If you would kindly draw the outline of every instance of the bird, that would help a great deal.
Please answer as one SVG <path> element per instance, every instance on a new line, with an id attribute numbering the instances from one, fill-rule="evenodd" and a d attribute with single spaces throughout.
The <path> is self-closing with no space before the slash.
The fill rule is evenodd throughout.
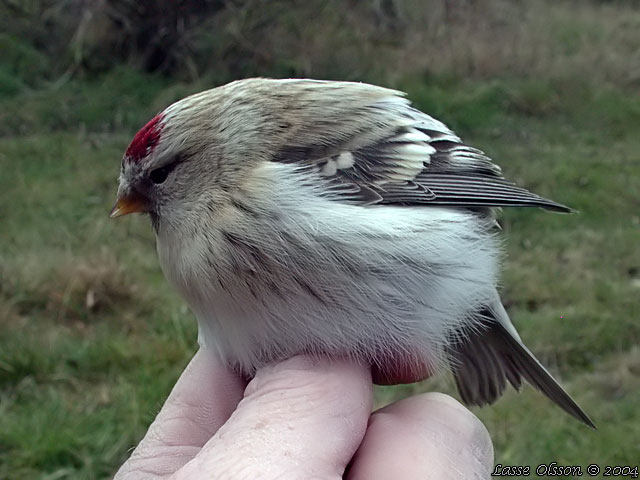
<path id="1" fill-rule="evenodd" d="M 180 99 L 153 117 L 132 139 L 122 158 L 117 197 L 111 218 L 135 212 L 148 213 L 156 238 L 157 253 L 164 276 L 186 301 L 198 321 L 198 343 L 238 373 L 250 378 L 263 365 L 299 354 L 321 357 L 345 357 L 370 366 L 376 384 L 410 383 L 446 369 L 451 370 L 463 404 L 481 406 L 494 403 L 510 385 L 519 390 L 526 381 L 569 414 L 594 429 L 594 423 L 523 343 L 502 303 L 498 290 L 502 248 L 496 214 L 503 207 L 538 207 L 549 211 L 569 213 L 572 209 L 531 192 L 505 179 L 499 166 L 480 150 L 468 145 L 440 121 L 415 108 L 403 92 L 359 82 L 288 79 L 250 78 L 236 81 Z"/>

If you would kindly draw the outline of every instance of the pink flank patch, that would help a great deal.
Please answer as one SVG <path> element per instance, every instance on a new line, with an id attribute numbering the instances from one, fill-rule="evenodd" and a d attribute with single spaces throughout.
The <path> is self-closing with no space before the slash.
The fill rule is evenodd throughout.
<path id="1" fill-rule="evenodd" d="M 164 117 L 163 114 L 159 114 L 154 117 L 141 129 L 135 135 L 125 153 L 125 157 L 131 161 L 137 162 L 149 155 L 157 144 L 160 138 L 161 131 L 163 126 L 161 122 Z"/>

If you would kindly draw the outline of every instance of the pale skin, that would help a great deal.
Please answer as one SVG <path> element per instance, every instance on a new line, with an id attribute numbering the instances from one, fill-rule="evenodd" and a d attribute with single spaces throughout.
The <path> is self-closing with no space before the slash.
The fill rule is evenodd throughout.
<path id="1" fill-rule="evenodd" d="M 262 368 L 249 383 L 214 361 L 207 351 L 200 350 L 188 365 L 144 438 L 116 475 L 116 480 L 148 478 L 184 480 L 217 479 L 293 479 L 405 480 L 490 478 L 493 462 L 493 447 L 487 430 L 472 413 L 451 397 L 437 393 L 428 393 L 401 400 L 371 414 L 373 393 L 370 369 L 346 360 L 317 360 L 299 356 Z"/>

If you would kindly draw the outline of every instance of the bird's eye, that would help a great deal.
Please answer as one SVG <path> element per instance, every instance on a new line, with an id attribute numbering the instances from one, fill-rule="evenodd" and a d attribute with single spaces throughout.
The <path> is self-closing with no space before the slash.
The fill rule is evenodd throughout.
<path id="1" fill-rule="evenodd" d="M 166 166 L 155 169 L 150 172 L 149 177 L 154 184 L 160 184 L 164 182 L 175 165 L 171 164 Z"/>

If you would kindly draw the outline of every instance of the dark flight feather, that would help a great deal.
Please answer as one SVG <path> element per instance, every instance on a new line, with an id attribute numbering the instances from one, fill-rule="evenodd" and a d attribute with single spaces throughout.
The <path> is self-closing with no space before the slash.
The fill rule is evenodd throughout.
<path id="1" fill-rule="evenodd" d="M 431 205 L 466 208 L 487 207 L 538 207 L 558 212 L 572 212 L 570 208 L 535 194 L 504 179 L 500 167 L 493 163 L 482 151 L 464 144 L 457 136 L 442 123 L 410 106 L 409 102 L 401 97 L 388 96 L 373 100 L 371 104 L 344 111 L 344 117 L 332 124 L 328 119 L 320 125 L 309 125 L 308 129 L 317 128 L 316 136 L 303 135 L 299 138 L 314 138 L 317 143 L 307 144 L 295 137 L 274 154 L 273 161 L 310 166 L 334 188 L 334 192 L 342 192 L 344 200 L 366 204 Z"/>

